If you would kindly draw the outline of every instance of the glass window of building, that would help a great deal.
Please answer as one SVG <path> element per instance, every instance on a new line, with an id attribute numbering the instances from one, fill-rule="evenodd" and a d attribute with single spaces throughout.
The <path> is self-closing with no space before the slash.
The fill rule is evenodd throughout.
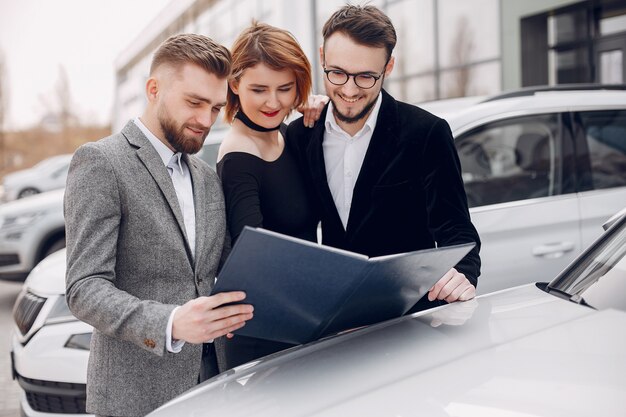
<path id="1" fill-rule="evenodd" d="M 413 75 L 433 72 L 435 68 L 434 41 L 434 27 L 433 2 L 429 0 L 406 0 L 392 3 L 387 7 L 387 13 L 396 29 L 397 35 L 397 42 L 394 52 L 396 59 L 395 67 L 391 78 L 402 78 Z"/>
<path id="2" fill-rule="evenodd" d="M 437 22 L 438 30 L 440 67 L 445 68 L 457 67 L 469 63 L 480 61 L 498 59 L 500 52 L 499 12 L 499 0 L 437 0 Z"/>
<path id="3" fill-rule="evenodd" d="M 401 79 L 390 79 L 385 81 L 384 87 L 392 96 L 398 100 L 414 104 L 425 101 L 429 101 L 435 99 L 436 95 L 434 88 L 436 84 L 434 75 L 417 76 Z"/>

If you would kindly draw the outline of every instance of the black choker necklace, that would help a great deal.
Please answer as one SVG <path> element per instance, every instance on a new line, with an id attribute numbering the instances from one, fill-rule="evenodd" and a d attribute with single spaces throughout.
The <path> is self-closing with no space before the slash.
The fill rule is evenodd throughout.
<path id="1" fill-rule="evenodd" d="M 246 116 L 241 109 L 235 114 L 234 118 L 238 119 L 250 129 L 260 132 L 268 132 L 277 130 L 280 128 L 280 124 L 273 128 L 266 128 L 255 123 Z"/>

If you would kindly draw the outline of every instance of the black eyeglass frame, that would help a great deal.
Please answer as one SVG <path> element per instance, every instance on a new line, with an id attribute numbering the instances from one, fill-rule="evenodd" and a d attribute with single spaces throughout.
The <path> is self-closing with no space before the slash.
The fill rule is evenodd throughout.
<path id="1" fill-rule="evenodd" d="M 381 73 L 377 75 L 372 74 L 367 72 L 355 73 L 349 73 L 343 70 L 339 69 L 328 69 L 324 67 L 323 71 L 326 75 L 326 77 L 331 84 L 339 86 L 344 85 L 350 80 L 350 77 L 352 77 L 354 82 L 357 87 L 364 89 L 370 89 L 374 87 L 378 81 L 384 74 L 386 70 L 387 63 L 386 62 L 385 67 Z M 360 85 L 357 81 L 357 76 L 366 76 L 371 77 L 375 80 L 373 84 L 368 87 L 364 87 Z M 331 80 L 329 76 L 330 72 L 342 73 L 346 76 L 346 80 L 342 83 L 336 83 Z"/>

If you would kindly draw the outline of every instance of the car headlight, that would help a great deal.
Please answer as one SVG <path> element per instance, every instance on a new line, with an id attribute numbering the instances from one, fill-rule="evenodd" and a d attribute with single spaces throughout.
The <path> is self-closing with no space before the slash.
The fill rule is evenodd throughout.
<path id="1" fill-rule="evenodd" d="M 65 345 L 66 348 L 85 350 L 90 351 L 90 342 L 92 333 L 84 333 L 82 334 L 76 334 L 71 336 L 68 340 Z"/>
<path id="2" fill-rule="evenodd" d="M 77 320 L 73 315 L 69 309 L 64 296 L 59 296 L 55 302 L 46 319 L 46 324 L 52 324 L 57 323 Z"/>
<path id="3" fill-rule="evenodd" d="M 35 212 L 30 212 L 11 215 L 7 215 L 1 218 L 3 223 L 0 223 L 0 229 L 6 230 L 13 229 L 18 229 L 26 227 L 38 220 L 45 212 L 43 211 L 39 211 Z"/>

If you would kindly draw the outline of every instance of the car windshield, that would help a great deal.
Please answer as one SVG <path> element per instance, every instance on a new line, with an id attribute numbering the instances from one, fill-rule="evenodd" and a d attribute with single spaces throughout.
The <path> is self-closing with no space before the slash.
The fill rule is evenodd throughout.
<path id="1" fill-rule="evenodd" d="M 33 168 L 38 169 L 42 169 L 57 164 L 60 159 L 57 155 L 53 157 L 47 158 L 43 160 L 42 160 L 33 166 Z"/>
<path id="2" fill-rule="evenodd" d="M 598 309 L 605 309 L 612 308 L 626 311 L 626 216 L 623 216 L 587 252 L 580 257 L 548 286 L 548 291 L 553 291 L 566 295 L 573 301 Z"/>

